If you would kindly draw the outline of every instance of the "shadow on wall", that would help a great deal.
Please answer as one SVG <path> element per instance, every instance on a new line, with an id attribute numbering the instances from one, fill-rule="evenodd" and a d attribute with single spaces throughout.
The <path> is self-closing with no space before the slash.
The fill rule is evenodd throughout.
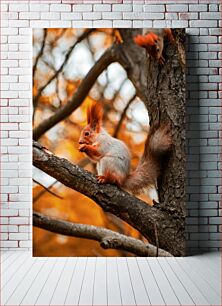
<path id="1" fill-rule="evenodd" d="M 186 209 L 187 213 L 186 222 L 186 253 L 188 256 L 200 253 L 199 244 L 199 209 L 201 193 L 200 192 L 200 179 L 201 175 L 200 166 L 200 119 L 199 102 L 200 94 L 199 77 L 196 70 L 198 66 L 194 64 L 198 62 L 198 50 L 195 50 L 195 46 L 199 44 L 195 44 L 194 37 L 187 35 L 186 52 L 187 57 L 186 92 L 187 96 L 186 119 L 186 153 L 187 159 L 186 168 L 187 176 L 186 193 L 187 197 L 186 202 Z"/>

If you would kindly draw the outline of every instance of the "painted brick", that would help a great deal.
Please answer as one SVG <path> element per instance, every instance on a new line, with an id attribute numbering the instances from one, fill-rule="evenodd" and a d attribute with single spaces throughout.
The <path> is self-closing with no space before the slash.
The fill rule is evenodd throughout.
<path id="1" fill-rule="evenodd" d="M 113 23 L 113 27 L 119 27 L 128 28 L 132 26 L 132 21 L 130 20 L 114 20 Z"/>
<path id="2" fill-rule="evenodd" d="M 143 27 L 152 27 L 152 21 L 150 20 L 145 20 L 141 21 L 143 22 Z"/>
<path id="3" fill-rule="evenodd" d="M 29 27 L 29 21 L 27 20 L 18 20 L 14 19 L 16 20 L 9 20 L 9 27 Z"/>
<path id="4" fill-rule="evenodd" d="M 24 3 L 24 4 L 22 3 L 20 4 L 9 4 L 9 10 L 10 12 L 17 11 L 15 12 L 28 11 L 29 9 L 29 5 Z"/>
<path id="5" fill-rule="evenodd" d="M 28 234 L 26 233 L 13 233 L 9 234 L 9 240 L 28 240 Z"/>
<path id="6" fill-rule="evenodd" d="M 111 28 L 112 26 L 112 20 L 94 20 L 93 23 L 93 27 L 98 28 Z"/>
<path id="7" fill-rule="evenodd" d="M 122 13 L 118 12 L 104 12 L 106 13 L 102 13 L 102 19 L 111 19 L 109 20 L 121 19 L 122 17 Z"/>
<path id="8" fill-rule="evenodd" d="M 133 20 L 133 28 L 142 28 L 143 26 L 143 22 L 140 20 Z"/>
<path id="9" fill-rule="evenodd" d="M 22 12 L 20 13 L 19 14 L 19 19 L 39 19 L 40 17 L 40 13 L 36 12 Z"/>
<path id="10" fill-rule="evenodd" d="M 49 10 L 49 4 L 43 3 L 30 3 L 29 5 L 30 11 L 39 12 L 48 12 Z"/>
<path id="11" fill-rule="evenodd" d="M 172 27 L 172 21 L 170 20 L 154 20 L 153 23 L 153 27 L 156 28 Z"/>
<path id="12" fill-rule="evenodd" d="M 50 23 L 50 27 L 57 28 L 70 28 L 71 26 L 71 21 L 64 20 L 60 21 L 56 20 L 51 20 Z"/>
<path id="13" fill-rule="evenodd" d="M 139 13 L 135 12 L 123 12 L 123 19 L 133 19 L 131 20 L 140 19 L 164 19 L 164 14 L 162 13 L 152 13 L 146 12 L 142 13 L 138 12 Z"/>
<path id="14" fill-rule="evenodd" d="M 60 17 L 60 13 L 56 12 L 42 12 L 40 16 L 40 19 L 47 20 L 58 20 Z"/>
<path id="15" fill-rule="evenodd" d="M 219 5 L 217 4 L 209 4 L 209 11 L 219 11 L 220 9 L 219 10 Z"/>
<path id="16" fill-rule="evenodd" d="M 162 5 L 145 5 L 143 6 L 144 12 L 159 12 L 157 13 L 161 12 L 165 12 L 165 8 L 164 5 L 160 4 Z"/>
<path id="17" fill-rule="evenodd" d="M 30 230 L 29 226 L 19 226 L 19 232 L 26 233 L 30 232 Z"/>
<path id="18" fill-rule="evenodd" d="M 6 216 L 9 217 L 14 216 L 18 216 L 18 211 L 17 210 L 7 209 L 1 209 L 1 216 L 6 217 Z M 3 186 L 2 188 L 4 188 Z"/>
<path id="19" fill-rule="evenodd" d="M 165 19 L 170 19 L 171 20 L 172 19 L 177 20 L 178 18 L 178 13 L 165 13 Z"/>
<path id="20" fill-rule="evenodd" d="M 85 12 L 87 13 L 83 13 L 83 19 L 94 20 L 101 19 L 102 14 L 99 12 Z M 104 14 L 106 14 L 105 12 Z"/>
<path id="21" fill-rule="evenodd" d="M 22 248 L 31 248 L 32 246 L 32 245 L 31 241 L 19 241 L 19 247 Z"/>
<path id="22" fill-rule="evenodd" d="M 201 28 L 202 27 L 204 28 L 209 27 L 209 28 L 213 27 L 217 27 L 217 21 L 215 20 L 191 20 L 190 22 L 190 26 L 193 27 L 197 27 Z"/>
<path id="23" fill-rule="evenodd" d="M 98 12 L 96 11 L 102 12 L 106 12 L 111 11 L 111 4 L 95 4 L 93 7 L 93 11 Z"/>
<path id="24" fill-rule="evenodd" d="M 3 248 L 13 248 L 11 247 L 17 248 L 18 246 L 18 242 L 16 241 L 0 241 L 0 247 Z"/>
<path id="25" fill-rule="evenodd" d="M 90 4 L 75 4 L 77 5 L 73 5 L 73 11 L 86 12 L 92 11 L 92 5 Z"/>
<path id="26" fill-rule="evenodd" d="M 73 12 L 69 13 L 61 13 L 61 19 L 64 20 L 78 20 L 82 19 L 82 14 L 80 13 Z M 55 19 L 57 18 L 52 18 Z"/>
<path id="27" fill-rule="evenodd" d="M 51 4 L 50 7 L 50 11 L 62 12 L 66 12 L 71 11 L 71 5 L 67 4 Z"/>
<path id="28" fill-rule="evenodd" d="M 90 20 L 82 20 L 78 21 L 72 21 L 72 27 L 83 28 L 91 28 L 93 24 L 94 23 Z"/>
<path id="29" fill-rule="evenodd" d="M 50 26 L 50 22 L 47 20 L 31 20 L 30 23 L 30 27 L 33 28 L 48 28 Z"/>
<path id="30" fill-rule="evenodd" d="M 15 224 L 22 225 L 29 224 L 29 219 L 26 217 L 12 217 L 14 218 L 9 218 L 9 224 Z"/>
<path id="31" fill-rule="evenodd" d="M 132 5 L 130 4 L 113 4 L 112 7 L 112 11 L 116 11 L 125 12 L 132 11 Z"/>
<path id="32" fill-rule="evenodd" d="M 221 16 L 220 12 L 216 13 L 217 12 L 201 12 L 200 15 L 200 19 L 208 19 L 206 20 L 213 19 L 213 20 L 218 19 L 218 21 L 221 17 Z"/>
<path id="33" fill-rule="evenodd" d="M 189 4 L 189 11 L 199 11 L 199 12 L 203 11 L 207 11 L 208 7 L 207 8 L 207 4 Z"/>
<path id="34" fill-rule="evenodd" d="M 179 5 L 175 4 L 175 5 L 173 4 L 171 5 L 166 5 L 166 11 L 169 12 L 187 12 L 188 10 L 188 5 L 182 4 L 177 4 Z"/>

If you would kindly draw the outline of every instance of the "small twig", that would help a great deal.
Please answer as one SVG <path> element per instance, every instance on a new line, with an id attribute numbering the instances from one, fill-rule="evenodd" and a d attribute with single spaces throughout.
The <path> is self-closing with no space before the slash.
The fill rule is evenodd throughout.
<path id="1" fill-rule="evenodd" d="M 154 224 L 154 230 L 156 242 L 156 257 L 160 256 L 159 255 L 159 241 L 158 237 L 157 226 L 155 222 Z"/>
<path id="2" fill-rule="evenodd" d="M 136 254 L 138 256 L 151 256 L 153 257 L 156 252 L 156 247 L 150 244 L 147 244 L 142 241 L 104 228 L 91 225 L 77 223 L 73 223 L 62 220 L 58 220 L 54 218 L 47 216 L 37 212 L 33 212 L 33 225 L 40 228 L 62 235 L 71 236 L 94 240 L 99 242 L 101 247 L 105 249 L 119 249 Z M 164 250 L 160 250 L 160 255 L 165 257 L 166 256 L 173 256 Z"/>
<path id="3" fill-rule="evenodd" d="M 131 103 L 135 100 L 136 96 L 136 93 L 128 102 L 123 111 L 120 119 L 113 134 L 113 137 L 117 137 L 119 131 L 121 127 L 123 121 L 125 117 L 127 111 Z"/>
<path id="4" fill-rule="evenodd" d="M 34 63 L 33 70 L 33 84 L 34 86 L 34 81 L 35 73 L 37 68 L 38 62 L 41 57 L 43 53 L 46 41 L 47 31 L 47 29 L 44 29 L 44 34 L 41 48 L 36 58 L 35 65 Z"/>
<path id="5" fill-rule="evenodd" d="M 42 184 L 34 179 L 33 180 L 34 182 L 44 188 L 44 189 L 39 192 L 33 199 L 33 203 L 37 201 L 45 192 L 47 192 L 58 198 L 63 199 L 63 197 L 62 197 L 59 195 L 58 195 L 52 191 L 50 189 L 57 183 L 59 182 L 57 180 L 52 183 L 49 187 L 46 187 Z"/>

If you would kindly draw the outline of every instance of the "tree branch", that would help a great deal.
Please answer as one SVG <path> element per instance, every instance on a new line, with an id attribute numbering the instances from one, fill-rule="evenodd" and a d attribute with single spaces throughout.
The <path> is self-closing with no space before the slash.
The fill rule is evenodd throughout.
<path id="1" fill-rule="evenodd" d="M 40 228 L 59 234 L 68 236 L 72 236 L 81 238 L 94 240 L 99 242 L 101 247 L 105 249 L 118 249 L 130 252 L 135 254 L 138 256 L 147 256 L 152 257 L 156 256 L 157 252 L 157 248 L 151 244 L 147 244 L 142 241 L 104 228 L 91 225 L 81 224 L 77 223 L 73 223 L 62 220 L 58 220 L 54 218 L 47 216 L 37 212 L 33 212 L 33 225 Z M 172 256 L 171 254 L 159 248 L 159 256 L 164 257 Z"/>
<path id="2" fill-rule="evenodd" d="M 64 68 L 67 63 L 72 52 L 78 43 L 79 43 L 86 38 L 89 34 L 95 30 L 96 29 L 88 29 L 79 37 L 78 37 L 74 44 L 71 46 L 69 50 L 65 56 L 65 60 L 64 61 L 60 67 L 50 79 L 40 88 L 37 94 L 34 98 L 33 101 L 33 103 L 34 107 L 37 103 L 43 91 L 58 75 Z"/>
<path id="3" fill-rule="evenodd" d="M 109 49 L 105 52 L 91 69 L 81 83 L 78 89 L 75 93 L 73 97 L 67 104 L 62 107 L 53 115 L 47 119 L 42 122 L 39 126 L 34 129 L 33 134 L 33 139 L 36 140 L 43 134 L 48 130 L 71 114 L 74 110 L 78 108 L 87 96 L 89 91 L 95 82 L 98 77 L 111 63 L 115 61 L 114 51 L 115 49 L 114 47 Z"/>
<path id="4" fill-rule="evenodd" d="M 184 218 L 176 218 L 163 210 L 159 204 L 157 207 L 152 207 L 147 204 L 115 186 L 109 184 L 99 185 L 94 175 L 77 166 L 72 164 L 66 159 L 57 157 L 43 147 L 38 142 L 34 142 L 33 153 L 33 162 L 35 166 L 56 179 L 65 185 L 87 196 L 96 202 L 105 212 L 109 212 L 117 216 L 128 223 L 142 233 L 151 243 L 155 245 L 156 241 L 154 226 L 155 223 L 158 231 L 159 246 L 175 256 L 180 256 L 181 254 L 177 250 L 176 246 L 181 239 L 180 235 L 175 235 L 175 227 L 179 233 L 179 231 L 184 222 Z M 184 231 L 180 233 L 184 236 Z M 175 239 L 171 239 L 173 235 Z"/>

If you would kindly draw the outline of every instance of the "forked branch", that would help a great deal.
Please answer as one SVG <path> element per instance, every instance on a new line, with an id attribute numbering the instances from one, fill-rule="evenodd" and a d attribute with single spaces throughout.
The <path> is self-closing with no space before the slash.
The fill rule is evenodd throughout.
<path id="1" fill-rule="evenodd" d="M 69 222 L 62 220 L 58 220 L 54 218 L 47 216 L 37 212 L 33 212 L 33 225 L 40 228 L 59 234 L 63 235 L 76 237 L 94 240 L 99 242 L 101 247 L 105 249 L 118 249 L 133 253 L 138 256 L 144 256 L 155 257 L 157 253 L 157 248 L 149 243 L 144 243 L 143 241 L 104 228 L 96 226 L 83 224 Z M 159 256 L 164 257 L 172 256 L 171 254 L 159 248 L 158 252 Z"/>

